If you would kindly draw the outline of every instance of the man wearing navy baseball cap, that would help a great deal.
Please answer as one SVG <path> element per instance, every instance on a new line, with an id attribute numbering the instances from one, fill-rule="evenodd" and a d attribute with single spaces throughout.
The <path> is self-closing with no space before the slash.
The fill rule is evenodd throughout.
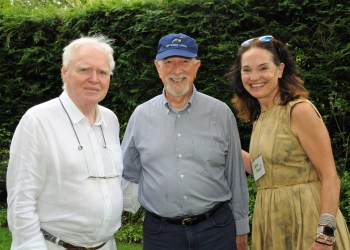
<path id="1" fill-rule="evenodd" d="M 177 56 L 179 57 L 192 58 L 197 58 L 198 48 L 196 41 L 192 38 L 188 36 L 181 33 L 179 34 L 170 34 L 165 36 L 160 39 L 158 46 L 158 52 L 156 56 L 156 60 L 161 60 L 165 58 Z"/>
<path id="2" fill-rule="evenodd" d="M 143 250 L 191 249 L 204 250 L 248 250 L 247 233 L 249 233 L 248 206 L 248 190 L 241 152 L 240 140 L 235 117 L 229 107 L 221 101 L 197 91 L 194 82 L 201 62 L 198 58 L 198 46 L 194 39 L 184 34 L 167 34 L 159 40 L 157 53 L 154 63 L 164 86 L 163 93 L 137 107 L 129 120 L 122 144 L 124 170 L 123 175 L 125 179 L 139 184 L 139 201 L 146 211 L 143 227 Z"/>

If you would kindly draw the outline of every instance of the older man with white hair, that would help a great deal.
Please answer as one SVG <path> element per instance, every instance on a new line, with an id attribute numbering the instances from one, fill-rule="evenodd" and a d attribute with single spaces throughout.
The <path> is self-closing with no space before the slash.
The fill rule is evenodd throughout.
<path id="1" fill-rule="evenodd" d="M 64 91 L 59 97 L 33 107 L 25 113 L 15 131 L 10 150 L 10 157 L 7 176 L 8 206 L 8 223 L 13 237 L 11 249 L 59 250 L 64 249 L 89 249 L 116 250 L 114 235 L 121 225 L 121 216 L 123 208 L 130 211 L 136 211 L 138 207 L 135 185 L 123 180 L 122 175 L 123 167 L 119 136 L 119 124 L 117 116 L 110 110 L 98 104 L 106 97 L 115 64 L 110 40 L 102 36 L 96 37 L 85 37 L 75 40 L 64 48 L 61 76 L 64 83 Z"/>

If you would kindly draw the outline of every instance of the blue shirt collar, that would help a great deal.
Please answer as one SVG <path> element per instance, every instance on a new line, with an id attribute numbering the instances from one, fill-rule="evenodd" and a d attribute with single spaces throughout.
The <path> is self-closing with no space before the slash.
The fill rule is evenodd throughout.
<path id="1" fill-rule="evenodd" d="M 195 86 L 193 84 L 193 91 L 191 96 L 187 102 L 187 105 L 179 112 L 183 111 L 186 111 L 190 113 L 194 102 L 196 97 L 198 93 Z M 174 111 L 171 107 L 166 97 L 165 93 L 165 89 L 163 88 L 162 94 L 162 98 L 163 102 L 164 105 L 167 110 L 168 115 L 170 111 Z"/>

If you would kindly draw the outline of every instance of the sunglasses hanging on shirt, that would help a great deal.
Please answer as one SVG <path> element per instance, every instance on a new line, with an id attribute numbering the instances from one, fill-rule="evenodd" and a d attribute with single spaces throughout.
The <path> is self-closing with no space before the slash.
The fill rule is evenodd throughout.
<path id="1" fill-rule="evenodd" d="M 58 98 L 68 118 L 70 122 L 75 135 L 79 145 L 78 148 L 78 150 L 82 150 L 83 148 L 83 146 L 81 144 L 75 129 L 72 121 L 69 115 L 60 98 Z M 104 145 L 102 146 L 106 149 L 107 148 L 106 143 L 106 142 L 103 130 L 101 125 L 99 125 L 103 139 Z"/>

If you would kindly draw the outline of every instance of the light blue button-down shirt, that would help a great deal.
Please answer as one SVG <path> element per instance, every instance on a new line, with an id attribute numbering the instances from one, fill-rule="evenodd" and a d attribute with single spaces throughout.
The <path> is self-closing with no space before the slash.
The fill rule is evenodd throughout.
<path id="1" fill-rule="evenodd" d="M 142 206 L 149 211 L 164 217 L 176 217 L 180 216 L 202 214 L 220 202 L 230 200 L 230 204 L 235 219 L 237 235 L 249 233 L 248 214 L 248 191 L 241 153 L 241 146 L 235 117 L 229 107 L 221 101 L 199 92 L 194 87 L 193 94 L 182 111 L 177 112 L 172 109 L 164 94 L 158 96 L 138 106 L 133 113 L 129 121 L 122 144 L 124 171 L 124 178 L 139 184 L 139 199 Z"/>

